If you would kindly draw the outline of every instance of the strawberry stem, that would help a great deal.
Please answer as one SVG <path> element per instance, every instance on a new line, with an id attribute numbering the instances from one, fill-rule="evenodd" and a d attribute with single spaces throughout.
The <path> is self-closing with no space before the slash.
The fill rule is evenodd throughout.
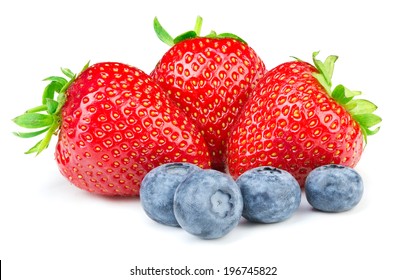
<path id="1" fill-rule="evenodd" d="M 194 30 L 198 37 L 199 36 L 200 36 L 203 20 L 201 16 L 197 16 L 195 25 Z"/>
<path id="2" fill-rule="evenodd" d="M 38 136 L 45 133 L 44 138 L 38 142 L 26 152 L 27 154 L 36 153 L 37 155 L 47 148 L 53 135 L 56 134 L 59 129 L 61 122 L 61 110 L 66 100 L 66 95 L 65 93 L 68 88 L 76 78 L 76 75 L 66 68 L 61 68 L 62 73 L 68 78 L 55 76 L 49 77 L 43 80 L 51 82 L 45 87 L 42 98 L 42 104 L 28 110 L 23 114 L 13 119 L 14 123 L 21 127 L 29 129 L 35 129 L 35 131 L 23 132 L 14 132 L 14 135 L 23 138 L 30 138 Z M 82 72 L 89 66 L 89 62 L 83 67 Z M 54 98 L 56 93 L 58 93 L 56 100 Z"/>

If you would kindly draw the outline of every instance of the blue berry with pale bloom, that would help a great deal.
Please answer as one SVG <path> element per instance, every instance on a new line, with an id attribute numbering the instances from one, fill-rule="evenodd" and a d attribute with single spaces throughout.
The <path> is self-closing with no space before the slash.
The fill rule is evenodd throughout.
<path id="1" fill-rule="evenodd" d="M 237 226 L 241 217 L 243 206 L 243 202 L 240 190 L 234 180 L 227 174 L 214 170 L 201 170 L 191 174 L 180 184 L 175 193 L 174 202 L 174 211 L 177 221 L 184 230 L 203 239 L 216 239 L 224 236 Z"/>
<path id="2" fill-rule="evenodd" d="M 238 178 L 236 182 L 241 189 L 244 203 L 243 217 L 252 222 L 265 223 L 274 223 L 283 221 L 291 217 L 298 208 L 301 201 L 301 190 L 299 184 L 291 174 L 281 169 L 266 166 L 254 168 L 245 172 Z"/>
<path id="3" fill-rule="evenodd" d="M 168 163 L 152 169 L 144 178 L 141 184 L 140 191 L 140 199 L 143 209 L 150 218 L 161 224 L 172 226 L 179 226 L 174 214 L 173 207 L 174 194 L 176 189 L 179 185 L 182 182 L 191 174 L 201 169 L 197 166 L 189 163 Z"/>
<path id="4" fill-rule="evenodd" d="M 305 183 L 305 192 L 308 202 L 316 209 L 325 212 L 341 212 L 350 210 L 360 202 L 363 194 L 363 181 L 359 173 L 352 168 L 340 165 L 331 164 L 319 167 L 310 172 Z"/>

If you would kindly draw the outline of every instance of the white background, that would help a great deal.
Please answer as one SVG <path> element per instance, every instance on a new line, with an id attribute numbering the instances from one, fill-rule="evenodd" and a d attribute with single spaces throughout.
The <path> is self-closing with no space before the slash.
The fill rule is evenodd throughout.
<path id="1" fill-rule="evenodd" d="M 405 245 L 405 206 L 406 185 L 404 181 L 404 118 L 406 100 L 405 17 L 402 1 L 237 1 L 153 1 L 75 1 L 16 0 L 0 2 L 0 93 L 1 99 L 0 122 L 0 175 L 0 258 L 2 262 L 2 276 L 7 280 L 20 279 L 156 279 L 131 276 L 130 269 L 134 267 L 179 268 L 212 268 L 221 272 L 209 277 L 188 277 L 194 279 L 398 279 L 404 275 Z M 312 51 L 320 50 L 319 59 L 335 53 L 338 57 L 333 83 L 342 83 L 351 89 L 363 91 L 365 97 L 380 106 L 377 113 L 383 117 L 381 132 L 371 138 L 357 167 L 364 179 L 365 193 L 361 203 L 351 211 L 339 214 L 326 214 L 314 211 L 304 199 L 297 213 L 286 222 L 270 225 L 254 225 L 243 223 L 223 239 L 208 241 L 201 240 L 179 229 L 159 225 L 145 216 L 138 199 L 106 198 L 89 194 L 69 184 L 57 169 L 53 154 L 55 139 L 48 150 L 37 157 L 23 154 L 34 142 L 15 138 L 11 132 L 17 130 L 11 119 L 39 103 L 45 83 L 41 79 L 59 73 L 59 67 L 69 67 L 76 73 L 90 59 L 93 63 L 105 61 L 126 62 L 149 73 L 168 47 L 156 38 L 152 26 L 153 19 L 156 15 L 171 34 L 176 35 L 193 28 L 197 14 L 204 18 L 202 34 L 208 34 L 212 28 L 219 32 L 233 32 L 245 39 L 263 59 L 269 69 L 295 56 L 310 61 Z M 221 275 L 225 266 L 277 266 L 278 276 L 234 277 Z M 159 279 L 180 279 L 165 276 Z"/>

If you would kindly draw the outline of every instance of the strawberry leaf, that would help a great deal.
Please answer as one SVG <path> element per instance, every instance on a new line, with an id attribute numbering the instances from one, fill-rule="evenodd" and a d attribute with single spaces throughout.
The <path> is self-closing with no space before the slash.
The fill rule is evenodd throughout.
<path id="1" fill-rule="evenodd" d="M 354 115 L 353 118 L 362 126 L 369 128 L 374 126 L 380 123 L 383 120 L 378 116 L 374 114 L 368 113 L 366 114 Z"/>
<path id="2" fill-rule="evenodd" d="M 370 136 L 376 134 L 380 129 L 380 127 L 377 127 L 373 130 L 371 130 L 368 128 L 363 129 L 365 130 L 365 135 Z"/>
<path id="3" fill-rule="evenodd" d="M 62 84 L 59 82 L 53 81 L 45 87 L 43 94 L 42 100 L 42 104 L 46 104 L 46 100 L 49 99 L 54 99 L 55 92 L 60 92 L 64 84 Z"/>
<path id="4" fill-rule="evenodd" d="M 313 75 L 313 77 L 315 77 L 327 92 L 330 96 L 331 94 L 331 88 L 328 82 L 329 81 L 326 81 L 324 76 L 323 74 L 314 72 Z"/>
<path id="5" fill-rule="evenodd" d="M 174 39 L 173 38 L 173 43 L 176 44 L 187 39 L 196 38 L 197 36 L 196 32 L 194 31 L 190 31 L 186 32 L 178 36 Z"/>
<path id="6" fill-rule="evenodd" d="M 324 63 L 316 58 L 316 57 L 319 53 L 319 51 L 315 52 L 313 52 L 313 61 L 315 66 L 321 75 L 314 75 L 316 78 L 323 86 L 329 94 L 331 94 L 332 78 L 335 63 L 338 58 L 338 56 L 331 55 L 327 57 Z"/>
<path id="7" fill-rule="evenodd" d="M 14 132 L 15 135 L 22 138 L 31 138 L 45 133 L 45 137 L 34 145 L 34 146 L 25 153 L 36 153 L 38 154 L 46 148 L 47 148 L 52 137 L 59 129 L 61 121 L 61 110 L 66 100 L 66 91 L 76 78 L 76 75 L 66 68 L 61 68 L 62 73 L 69 79 L 57 76 L 51 76 L 43 80 L 51 82 L 44 88 L 42 99 L 42 104 L 28 110 L 23 114 L 13 119 L 14 123 L 21 127 L 29 129 L 36 129 L 35 131 L 23 132 Z M 90 61 L 83 67 L 82 72 L 88 68 Z M 55 93 L 59 93 L 58 94 L 55 101 Z"/>
<path id="8" fill-rule="evenodd" d="M 72 79 L 75 75 L 70 69 L 66 68 L 61 68 L 62 73 L 69 78 Z"/>
<path id="9" fill-rule="evenodd" d="M 382 118 L 372 113 L 377 109 L 376 105 L 369 101 L 364 99 L 356 99 L 357 96 L 361 95 L 361 91 L 353 91 L 340 84 L 335 87 L 333 91 L 331 90 L 332 84 L 332 78 L 334 69 L 334 65 L 338 57 L 333 55 L 328 56 L 324 62 L 321 61 L 316 58 L 319 52 L 313 52 L 313 61 L 317 71 L 313 73 L 313 75 L 331 97 L 346 109 L 350 113 L 354 120 L 358 123 L 363 134 L 365 143 L 367 143 L 367 136 L 374 135 L 379 131 L 379 127 L 375 127 L 380 124 L 382 120 Z"/>
<path id="10" fill-rule="evenodd" d="M 90 64 L 90 59 L 83 67 L 81 71 L 80 70 L 80 74 L 86 70 L 89 66 Z M 73 80 L 75 77 L 74 75 L 71 79 L 71 83 L 72 82 L 72 78 Z"/>
<path id="11" fill-rule="evenodd" d="M 156 17 L 154 18 L 154 22 L 153 24 L 155 32 L 157 36 L 161 41 L 170 46 L 173 46 L 187 39 L 195 38 L 200 37 L 201 29 L 203 21 L 202 17 L 197 16 L 195 24 L 194 29 L 183 33 L 180 35 L 174 38 L 164 29 Z M 207 35 L 203 38 L 219 39 L 223 39 L 227 38 L 236 40 L 241 42 L 247 44 L 242 38 L 232 33 L 224 33 L 218 34 L 214 31 L 212 31 Z"/>
<path id="12" fill-rule="evenodd" d="M 324 63 L 326 79 L 330 81 L 330 85 L 331 87 L 331 82 L 334 70 L 334 65 L 336 61 L 338 58 L 338 56 L 335 56 L 331 55 L 327 57 Z"/>
<path id="13" fill-rule="evenodd" d="M 49 81 L 58 83 L 62 85 L 62 86 L 66 84 L 68 82 L 65 78 L 57 76 L 51 76 L 46 78 L 42 81 Z"/>
<path id="14" fill-rule="evenodd" d="M 373 103 L 367 100 L 363 99 L 354 99 L 356 100 L 352 100 L 346 104 L 345 103 L 345 107 L 351 114 L 356 115 L 371 113 L 373 113 L 377 108 L 377 106 Z"/>
<path id="15" fill-rule="evenodd" d="M 241 42 L 245 44 L 247 44 L 247 42 L 245 41 L 240 37 L 234 34 L 230 33 L 222 33 L 217 35 L 217 38 L 229 38 L 234 39 Z"/>
<path id="16" fill-rule="evenodd" d="M 381 123 L 382 119 L 378 116 L 374 114 L 369 113 L 365 113 L 367 114 L 353 115 L 354 120 L 360 125 L 361 130 L 363 134 L 365 143 L 367 143 L 367 136 L 370 136 L 375 134 L 379 131 L 380 127 L 376 127 L 375 129 L 370 129 L 380 123 Z"/>
<path id="17" fill-rule="evenodd" d="M 217 38 L 218 35 L 217 34 L 214 30 L 211 30 L 209 34 L 204 37 L 207 38 L 213 38 L 211 39 Z"/>
<path id="18" fill-rule="evenodd" d="M 202 17 L 198 16 L 197 17 L 195 25 L 194 30 L 188 31 L 178 36 L 174 39 L 173 40 L 174 44 L 176 44 L 187 39 L 190 39 L 195 38 L 200 36 L 201 29 L 203 20 Z"/>
<path id="19" fill-rule="evenodd" d="M 49 127 L 45 127 L 47 128 L 38 131 L 30 132 L 13 132 L 14 135 L 21 138 L 31 138 L 39 135 L 43 133 L 49 129 Z"/>
<path id="20" fill-rule="evenodd" d="M 42 112 L 47 110 L 47 106 L 45 105 L 41 105 L 36 107 L 35 107 L 27 110 L 26 113 L 31 113 Z"/>
<path id="21" fill-rule="evenodd" d="M 53 118 L 51 115 L 47 115 L 38 113 L 26 113 L 20 116 L 19 116 L 12 120 L 16 123 L 16 124 L 24 128 L 32 128 L 32 129 L 44 127 L 49 126 L 53 123 Z"/>
<path id="22" fill-rule="evenodd" d="M 41 140 L 38 142 L 31 148 L 27 151 L 24 153 L 27 154 L 35 153 L 39 154 L 39 147 L 41 143 L 44 140 Z"/>
<path id="23" fill-rule="evenodd" d="M 48 114 L 52 115 L 53 114 L 57 111 L 59 104 L 58 102 L 52 99 L 47 99 L 47 104 L 46 102 L 47 110 Z"/>
<path id="24" fill-rule="evenodd" d="M 166 44 L 170 46 L 173 46 L 174 44 L 174 40 L 170 34 L 164 29 L 158 20 L 156 16 L 154 19 L 153 26 L 156 34 L 159 39 Z"/>
<path id="25" fill-rule="evenodd" d="M 336 86 L 333 91 L 331 95 L 336 101 L 342 105 L 346 104 L 352 100 L 353 98 L 354 97 L 361 94 L 361 92 L 359 91 L 352 91 L 340 84 L 341 85 Z"/>

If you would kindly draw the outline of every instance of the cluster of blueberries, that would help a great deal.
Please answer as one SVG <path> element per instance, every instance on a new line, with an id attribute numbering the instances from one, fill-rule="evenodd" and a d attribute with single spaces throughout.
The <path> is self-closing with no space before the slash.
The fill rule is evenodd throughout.
<path id="1" fill-rule="evenodd" d="M 281 169 L 270 167 L 258 167 L 245 172 L 235 181 L 227 174 L 213 170 L 200 168 L 195 165 L 187 163 L 168 163 L 151 170 L 142 181 L 140 192 L 140 198 L 143 209 L 150 218 L 161 224 L 180 227 L 192 234 L 204 239 L 215 239 L 224 236 L 237 226 L 242 216 L 250 222 L 263 223 L 275 223 L 283 221 L 291 217 L 298 208 L 301 201 L 301 189 L 298 183 L 291 174 Z M 306 198 L 311 206 L 318 210 L 326 212 L 340 212 L 349 210 L 359 203 L 363 193 L 363 183 L 361 177 L 353 168 L 332 164 L 316 168 L 307 177 L 304 187 Z"/>

